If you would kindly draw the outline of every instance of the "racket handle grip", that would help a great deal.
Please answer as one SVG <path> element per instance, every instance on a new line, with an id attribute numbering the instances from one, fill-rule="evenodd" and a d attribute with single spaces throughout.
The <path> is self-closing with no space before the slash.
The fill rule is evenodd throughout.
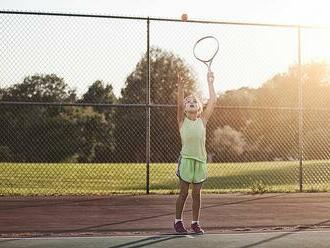
<path id="1" fill-rule="evenodd" d="M 214 81 L 214 77 L 213 72 L 209 70 L 207 74 L 207 82 L 209 83 L 213 83 Z"/>

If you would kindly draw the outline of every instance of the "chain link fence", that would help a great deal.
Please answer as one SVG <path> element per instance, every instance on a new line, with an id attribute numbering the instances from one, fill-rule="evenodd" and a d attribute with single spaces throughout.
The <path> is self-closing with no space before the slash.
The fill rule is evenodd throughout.
<path id="1" fill-rule="evenodd" d="M 217 97 L 217 105 L 207 127 L 208 179 L 203 188 L 205 192 L 260 192 L 330 191 L 329 139 L 330 121 L 330 80 L 329 53 L 330 29 L 315 27 L 198 21 L 185 22 L 167 19 L 49 13 L 26 13 L 0 11 L 0 20 L 0 195 L 81 195 L 123 193 L 178 193 L 178 180 L 174 173 L 181 146 L 176 117 L 176 72 L 181 70 L 187 82 L 185 88 L 186 94 L 197 93 L 206 104 L 208 96 L 206 77 L 206 68 L 192 57 L 192 46 L 200 37 L 211 34 L 219 39 L 221 49 L 213 64 Z"/>

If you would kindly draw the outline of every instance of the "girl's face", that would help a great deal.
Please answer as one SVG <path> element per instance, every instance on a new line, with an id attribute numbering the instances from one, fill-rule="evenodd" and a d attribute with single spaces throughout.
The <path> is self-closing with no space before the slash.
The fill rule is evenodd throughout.
<path id="1" fill-rule="evenodd" d="M 186 97 L 184 102 L 185 106 L 185 111 L 188 112 L 198 112 L 199 108 L 199 103 L 196 98 L 197 97 L 191 96 L 187 96 L 189 97 Z"/>

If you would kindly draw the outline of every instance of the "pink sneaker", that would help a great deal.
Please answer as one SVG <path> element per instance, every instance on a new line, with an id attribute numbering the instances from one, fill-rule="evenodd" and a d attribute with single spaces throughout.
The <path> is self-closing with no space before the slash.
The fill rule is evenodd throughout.
<path id="1" fill-rule="evenodd" d="M 185 229 L 183 222 L 181 221 L 176 222 L 178 223 L 174 223 L 174 228 L 176 232 L 176 233 L 181 234 L 187 234 L 188 232 L 186 228 Z"/>
<path id="2" fill-rule="evenodd" d="M 193 233 L 198 234 L 204 234 L 204 230 L 202 229 L 198 223 L 193 223 L 195 224 L 191 224 L 191 228 L 193 231 Z"/>

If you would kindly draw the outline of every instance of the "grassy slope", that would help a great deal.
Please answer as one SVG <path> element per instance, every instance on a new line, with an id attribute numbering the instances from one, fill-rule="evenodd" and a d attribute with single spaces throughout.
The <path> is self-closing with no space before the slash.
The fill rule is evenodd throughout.
<path id="1" fill-rule="evenodd" d="M 146 193 L 146 164 L 25 164 L 3 163 L 0 166 L 1 173 L 0 176 L 0 195 L 64 195 L 99 194 L 122 193 Z M 299 162 L 255 162 L 253 163 L 214 163 L 208 164 L 208 181 L 203 185 L 204 192 L 294 192 L 299 190 Z M 150 193 L 177 193 L 177 185 L 178 181 L 175 175 L 176 164 L 150 164 Z M 304 190 L 311 191 L 330 191 L 330 166 L 328 166 L 329 161 L 310 161 L 304 163 Z"/>

